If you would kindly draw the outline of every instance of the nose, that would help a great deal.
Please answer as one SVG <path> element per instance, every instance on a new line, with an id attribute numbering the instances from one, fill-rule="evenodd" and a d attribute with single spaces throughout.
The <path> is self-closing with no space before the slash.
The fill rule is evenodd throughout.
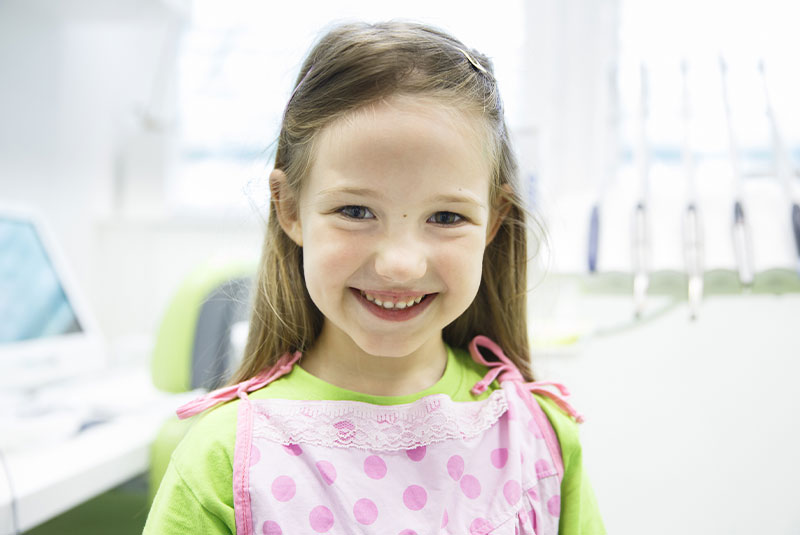
<path id="1" fill-rule="evenodd" d="M 424 244 L 409 235 L 388 236 L 380 242 L 375 259 L 375 271 L 379 276 L 388 281 L 396 283 L 405 283 L 423 278 L 427 270 L 427 260 Z"/>

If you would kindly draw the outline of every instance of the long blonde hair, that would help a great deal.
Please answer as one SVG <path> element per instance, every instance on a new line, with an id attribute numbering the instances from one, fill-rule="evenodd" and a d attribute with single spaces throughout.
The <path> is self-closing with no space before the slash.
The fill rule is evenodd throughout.
<path id="1" fill-rule="evenodd" d="M 472 338 L 482 333 L 497 342 L 530 381 L 531 377 L 526 315 L 527 250 L 525 212 L 521 198 L 516 159 L 511 147 L 491 60 L 440 30 L 416 23 L 393 22 L 373 24 L 346 24 L 333 28 L 316 43 L 303 64 L 284 113 L 275 156 L 275 168 L 285 172 L 290 190 L 298 194 L 313 162 L 315 141 L 320 131 L 335 120 L 369 104 L 397 94 L 431 97 L 455 108 L 478 115 L 484 122 L 492 166 L 491 197 L 493 204 L 503 195 L 509 208 L 496 235 L 484 252 L 482 278 L 477 296 L 464 313 L 443 330 L 443 340 L 451 346 L 465 348 Z M 269 219 L 254 291 L 254 303 L 244 358 L 231 383 L 241 382 L 272 366 L 283 353 L 310 349 L 322 329 L 323 317 L 307 293 L 303 273 L 303 250 L 285 234 L 278 222 L 274 203 L 270 203 Z"/>

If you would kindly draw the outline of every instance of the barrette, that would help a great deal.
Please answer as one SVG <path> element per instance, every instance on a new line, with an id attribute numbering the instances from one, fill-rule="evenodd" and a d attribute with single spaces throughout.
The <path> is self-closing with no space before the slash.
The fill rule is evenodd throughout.
<path id="1" fill-rule="evenodd" d="M 474 68 L 483 73 L 488 75 L 489 74 L 487 70 L 475 59 L 464 49 L 458 48 L 458 49 L 467 59 L 471 63 Z"/>
<path id="2" fill-rule="evenodd" d="M 300 81 L 297 85 L 293 90 L 287 102 L 289 104 L 293 100 L 295 95 L 298 91 L 303 85 L 309 77 L 314 69 L 312 65 L 308 70 Z"/>

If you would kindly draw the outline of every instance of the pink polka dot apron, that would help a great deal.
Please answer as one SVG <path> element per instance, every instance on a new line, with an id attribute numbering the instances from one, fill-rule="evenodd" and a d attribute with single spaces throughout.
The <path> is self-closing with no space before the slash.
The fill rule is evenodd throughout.
<path id="1" fill-rule="evenodd" d="M 387 406 L 351 401 L 304 401 L 277 399 L 250 399 L 246 394 L 289 372 L 301 354 L 284 355 L 272 369 L 244 383 L 216 391 L 179 409 L 179 416 L 187 417 L 237 395 L 243 399 L 239 409 L 233 471 L 233 493 L 237 533 L 265 535 L 334 534 L 426 535 L 431 534 L 554 535 L 558 533 L 563 465 L 557 437 L 531 392 L 547 396 L 580 422 L 582 418 L 559 396 L 544 387 L 551 386 L 568 396 L 566 389 L 557 383 L 525 383 L 520 373 L 493 341 L 479 335 L 470 344 L 471 357 L 489 368 L 486 376 L 471 389 L 474 394 L 481 394 L 495 378 L 502 386 L 482 401 L 454 402 L 446 394 L 434 394 L 408 404 Z M 477 346 L 491 350 L 499 361 L 485 361 Z"/>

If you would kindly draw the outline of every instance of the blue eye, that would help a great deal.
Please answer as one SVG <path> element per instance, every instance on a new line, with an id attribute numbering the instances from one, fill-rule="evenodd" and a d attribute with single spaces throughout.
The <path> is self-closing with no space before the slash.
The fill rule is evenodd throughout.
<path id="1" fill-rule="evenodd" d="M 350 219 L 370 219 L 374 218 L 374 216 L 369 209 L 363 206 L 351 205 L 349 206 L 345 206 L 337 210 L 341 214 L 346 217 Z"/>
<path id="2" fill-rule="evenodd" d="M 440 211 L 431 216 L 427 221 L 440 225 L 454 225 L 463 222 L 464 218 L 460 215 L 452 212 L 444 211 Z"/>

